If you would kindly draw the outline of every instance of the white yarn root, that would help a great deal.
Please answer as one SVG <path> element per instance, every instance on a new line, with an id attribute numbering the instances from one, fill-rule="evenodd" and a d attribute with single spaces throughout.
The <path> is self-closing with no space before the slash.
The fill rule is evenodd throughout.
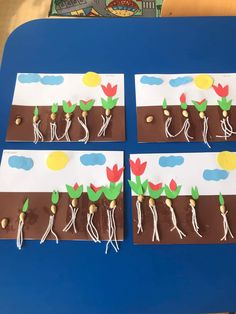
<path id="1" fill-rule="evenodd" d="M 84 142 L 86 144 L 88 142 L 90 134 L 89 135 L 89 130 L 87 126 L 87 122 L 86 117 L 82 118 L 84 119 L 84 122 L 78 118 L 78 121 L 84 130 L 85 131 L 85 135 L 81 140 L 80 138 L 79 142 Z"/>
<path id="2" fill-rule="evenodd" d="M 69 231 L 72 226 L 75 234 L 76 233 L 77 233 L 76 225 L 75 222 L 76 224 L 76 219 L 79 208 L 76 208 L 71 205 L 69 205 L 69 207 L 71 211 L 71 218 L 67 225 L 64 227 L 63 232 L 67 232 Z"/>
<path id="3" fill-rule="evenodd" d="M 47 228 L 40 241 L 40 244 L 43 244 L 47 238 L 50 232 L 55 238 L 56 242 L 57 245 L 59 243 L 58 238 L 55 232 L 53 231 L 54 219 L 55 216 L 54 215 L 50 215 L 49 218 L 49 222 Z"/>
<path id="4" fill-rule="evenodd" d="M 211 147 L 208 142 L 207 138 L 208 134 L 208 117 L 204 116 L 203 126 L 203 130 L 202 135 L 204 143 L 210 148 L 211 148 Z"/>
<path id="5" fill-rule="evenodd" d="M 103 122 L 103 123 L 98 133 L 98 137 L 104 136 L 107 134 L 105 134 L 108 127 L 110 123 L 112 116 L 113 115 L 105 116 L 105 119 L 103 115 L 101 115 Z"/>
<path id="6" fill-rule="evenodd" d="M 71 119 L 66 118 L 65 121 L 66 121 L 66 125 L 64 133 L 59 139 L 60 140 L 64 138 L 67 139 L 65 140 L 69 142 L 71 141 L 70 138 L 69 134 L 69 130 L 71 126 L 72 121 L 71 120 Z"/>
<path id="7" fill-rule="evenodd" d="M 153 227 L 152 242 L 156 241 L 154 240 L 160 241 L 160 239 L 158 231 L 158 217 L 157 210 L 155 205 L 149 205 L 149 207 L 152 213 L 153 217 Z"/>
<path id="8" fill-rule="evenodd" d="M 216 137 L 220 138 L 224 138 L 226 140 L 234 134 L 236 134 L 236 132 L 234 131 L 232 126 L 229 120 L 229 119 L 228 115 L 227 117 L 222 119 L 220 122 L 222 131 L 223 131 L 224 135 L 217 135 Z"/>
<path id="9" fill-rule="evenodd" d="M 57 126 L 56 122 L 50 122 L 50 140 L 51 142 L 55 140 L 55 138 L 58 142 L 59 140 L 57 133 Z"/>
<path id="10" fill-rule="evenodd" d="M 225 213 L 221 213 L 221 214 L 223 218 L 223 222 L 224 234 L 222 238 L 221 239 L 222 242 L 223 240 L 226 241 L 227 239 L 228 232 L 230 234 L 231 238 L 235 238 L 234 237 L 229 226 L 228 219 L 227 221 L 227 216 L 226 216 L 228 212 L 227 210 Z"/>
<path id="11" fill-rule="evenodd" d="M 174 135 L 170 133 L 169 129 L 172 121 L 172 117 L 168 117 L 165 122 L 165 134 L 167 138 L 172 137 L 170 138 L 175 137 Z"/>
<path id="12" fill-rule="evenodd" d="M 137 234 L 140 234 L 138 233 L 143 232 L 142 223 L 142 216 L 141 203 L 138 199 L 136 202 L 137 216 L 138 221 L 137 224 Z"/>
<path id="13" fill-rule="evenodd" d="M 108 252 L 109 245 L 112 245 L 113 249 L 114 247 L 115 252 L 118 252 L 119 250 L 119 248 L 116 235 L 116 226 L 114 214 L 116 206 L 115 207 L 111 209 L 107 209 L 108 227 L 108 238 L 109 238 L 106 244 L 105 254 L 109 253 Z"/>
<path id="14" fill-rule="evenodd" d="M 196 211 L 195 207 L 191 205 L 190 205 L 192 212 L 192 225 L 195 232 L 199 237 L 203 237 L 202 236 L 199 232 L 199 228 L 197 220 Z"/>
<path id="15" fill-rule="evenodd" d="M 183 239 L 183 237 L 187 237 L 186 236 L 180 228 L 179 230 L 179 227 L 177 225 L 177 221 L 175 213 L 173 208 L 171 207 L 169 207 L 169 208 L 171 212 L 171 217 L 173 225 L 173 227 L 170 231 L 176 230 L 178 232 L 180 239 Z"/>
<path id="16" fill-rule="evenodd" d="M 41 120 L 37 121 L 39 122 L 33 122 L 34 136 L 34 144 L 37 144 L 39 140 L 40 141 L 43 142 L 44 140 L 44 138 L 39 128 L 39 127 Z"/>
<path id="17" fill-rule="evenodd" d="M 97 230 L 93 223 L 94 213 L 87 213 L 87 222 L 86 229 L 88 233 L 92 240 L 96 243 L 101 243 L 100 238 L 99 240 L 99 235 Z"/>
<path id="18" fill-rule="evenodd" d="M 17 234 L 16 244 L 18 249 L 21 250 L 23 243 L 24 238 L 23 236 L 23 232 L 24 222 L 21 220 L 19 220 Z"/>

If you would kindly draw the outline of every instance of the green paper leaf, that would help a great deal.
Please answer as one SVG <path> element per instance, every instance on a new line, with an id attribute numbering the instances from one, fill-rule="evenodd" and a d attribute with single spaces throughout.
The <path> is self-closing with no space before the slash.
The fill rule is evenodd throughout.
<path id="1" fill-rule="evenodd" d="M 148 189 L 149 195 L 151 198 L 156 199 L 160 198 L 161 195 L 164 189 L 164 187 L 163 187 L 160 189 L 156 191 L 152 190 L 150 186 L 151 185 L 148 185 Z"/>
<path id="2" fill-rule="evenodd" d="M 68 193 L 70 197 L 70 198 L 75 199 L 80 197 L 83 192 L 83 185 L 80 185 L 75 191 L 73 187 L 74 186 L 67 185 L 66 183 L 66 188 Z"/>
<path id="3" fill-rule="evenodd" d="M 119 195 L 121 191 L 122 186 L 122 182 L 119 183 L 113 187 L 112 188 L 110 187 L 103 187 L 103 191 L 105 196 L 108 200 L 115 200 Z"/>
<path id="4" fill-rule="evenodd" d="M 58 111 L 58 103 L 53 103 L 52 107 L 51 108 L 51 112 L 53 113 L 57 113 Z"/>
<path id="5" fill-rule="evenodd" d="M 193 187 L 192 187 L 191 191 L 192 197 L 195 201 L 196 200 L 199 198 L 199 194 L 197 186 Z"/>
<path id="6" fill-rule="evenodd" d="M 147 179 L 142 183 L 142 187 L 143 193 L 145 193 L 148 187 L 148 180 Z"/>
<path id="7" fill-rule="evenodd" d="M 76 104 L 72 104 L 72 106 L 70 106 L 67 104 L 69 103 L 63 100 L 63 111 L 66 113 L 72 113 L 76 108 Z"/>
<path id="8" fill-rule="evenodd" d="M 95 100 L 92 100 L 85 104 L 84 102 L 80 100 L 80 104 L 79 105 L 81 110 L 83 111 L 87 111 L 91 110 L 91 109 L 93 106 L 95 102 Z"/>
<path id="9" fill-rule="evenodd" d="M 167 109 L 167 102 L 165 98 L 164 99 L 162 103 L 162 107 L 164 110 Z"/>
<path id="10" fill-rule="evenodd" d="M 51 200 L 54 205 L 58 205 L 57 204 L 59 200 L 59 192 L 54 190 L 51 197 Z"/>
<path id="11" fill-rule="evenodd" d="M 186 110 L 187 108 L 187 103 L 181 103 L 180 105 L 182 110 Z"/>
<path id="12" fill-rule="evenodd" d="M 205 102 L 200 105 L 195 101 L 192 101 L 192 103 L 193 103 L 196 110 L 200 112 L 205 112 L 207 108 L 208 101 L 206 99 Z"/>
<path id="13" fill-rule="evenodd" d="M 103 189 L 102 188 L 96 192 L 89 186 L 87 186 L 87 191 L 88 197 L 90 201 L 95 202 L 100 198 L 103 192 Z"/>
<path id="14" fill-rule="evenodd" d="M 223 193 L 219 193 L 219 201 L 220 205 L 224 205 L 225 204 L 223 195 L 221 194 Z"/>
<path id="15" fill-rule="evenodd" d="M 177 187 L 175 191 L 171 191 L 169 187 L 166 184 L 164 187 L 165 194 L 167 197 L 167 198 L 171 199 L 175 199 L 179 194 L 181 189 L 181 185 L 177 186 Z"/>
<path id="16" fill-rule="evenodd" d="M 27 198 L 24 203 L 22 208 L 22 212 L 26 213 L 28 211 L 29 203 L 29 198 Z"/>
<path id="17" fill-rule="evenodd" d="M 141 185 L 139 185 L 136 183 L 130 180 L 128 180 L 128 182 L 130 186 L 134 193 L 138 195 L 142 195 L 143 194 L 143 190 Z"/>
<path id="18" fill-rule="evenodd" d="M 39 111 L 37 106 L 35 106 L 34 111 L 34 116 L 39 116 Z"/>
<path id="19" fill-rule="evenodd" d="M 226 101 L 228 100 L 224 97 L 223 96 L 222 100 L 219 100 L 217 101 L 219 106 L 220 106 L 221 110 L 229 111 L 232 105 L 232 100 Z"/>
<path id="20" fill-rule="evenodd" d="M 104 109 L 113 109 L 116 105 L 118 101 L 119 98 L 112 99 L 112 97 L 108 97 L 106 101 L 104 98 L 101 98 L 102 105 Z"/>

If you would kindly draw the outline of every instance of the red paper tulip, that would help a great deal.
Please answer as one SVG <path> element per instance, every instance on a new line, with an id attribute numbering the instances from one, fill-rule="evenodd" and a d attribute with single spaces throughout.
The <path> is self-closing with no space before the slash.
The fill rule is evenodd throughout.
<path id="1" fill-rule="evenodd" d="M 151 182 L 149 182 L 149 184 L 150 188 L 154 191 L 157 191 L 161 189 L 162 187 L 162 183 L 155 184 Z"/>
<path id="2" fill-rule="evenodd" d="M 223 87 L 221 84 L 218 84 L 218 86 L 214 85 L 213 84 L 213 88 L 217 95 L 223 98 L 223 97 L 227 97 L 229 92 L 229 86 L 227 85 Z"/>
<path id="3" fill-rule="evenodd" d="M 92 99 L 86 101 L 85 100 L 81 100 L 81 102 L 85 105 L 86 105 L 92 101 Z"/>
<path id="4" fill-rule="evenodd" d="M 102 187 L 103 186 L 97 187 L 91 183 L 90 186 L 90 187 L 95 193 L 99 191 Z"/>
<path id="5" fill-rule="evenodd" d="M 115 96 L 115 95 L 117 91 L 117 85 L 115 85 L 112 87 L 113 86 L 109 83 L 108 82 L 107 86 L 101 85 L 102 88 L 104 93 L 107 97 L 111 97 Z"/>
<path id="6" fill-rule="evenodd" d="M 200 101 L 195 101 L 200 107 L 204 102 L 205 104 L 206 99 L 204 99 Z"/>
<path id="7" fill-rule="evenodd" d="M 76 191 L 77 190 L 79 186 L 77 182 L 76 182 L 73 187 L 74 190 Z"/>
<path id="8" fill-rule="evenodd" d="M 175 180 L 172 179 L 169 185 L 169 187 L 171 191 L 175 191 L 177 187 L 177 185 L 175 181 Z"/>
<path id="9" fill-rule="evenodd" d="M 69 108 L 70 107 L 72 106 L 72 102 L 70 101 L 67 102 Z"/>
<path id="10" fill-rule="evenodd" d="M 186 96 L 183 92 L 180 97 L 180 102 L 182 103 L 186 103 Z"/>
<path id="11" fill-rule="evenodd" d="M 147 162 L 145 162 L 141 163 L 140 158 L 137 158 L 135 162 L 131 160 L 130 161 L 130 165 L 132 173 L 136 176 L 141 176 L 144 172 L 146 168 Z"/>
<path id="12" fill-rule="evenodd" d="M 111 182 L 115 183 L 119 181 L 122 174 L 124 170 L 124 167 L 123 167 L 119 169 L 118 168 L 117 164 L 115 164 L 111 170 L 108 166 L 106 169 L 107 175 L 108 180 Z"/>

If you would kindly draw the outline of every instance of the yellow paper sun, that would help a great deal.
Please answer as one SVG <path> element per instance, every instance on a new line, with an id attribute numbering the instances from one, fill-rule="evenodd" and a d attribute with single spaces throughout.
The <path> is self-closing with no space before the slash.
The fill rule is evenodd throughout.
<path id="1" fill-rule="evenodd" d="M 53 152 L 48 155 L 46 162 L 47 166 L 50 170 L 57 171 L 61 170 L 66 167 L 67 164 L 69 160 L 68 156 L 64 152 L 56 151 L 58 152 Z"/>
<path id="2" fill-rule="evenodd" d="M 221 151 L 217 156 L 217 161 L 219 165 L 223 170 L 227 170 L 228 171 L 236 169 L 236 154 L 232 152 L 226 151 Z"/>
<path id="3" fill-rule="evenodd" d="M 195 85 L 200 89 L 203 89 L 206 90 L 213 86 L 214 81 L 212 77 L 210 75 L 206 74 L 200 74 L 196 76 L 195 75 L 194 81 Z"/>
<path id="4" fill-rule="evenodd" d="M 82 80 L 84 84 L 85 85 L 89 87 L 96 87 L 101 84 L 101 79 L 100 75 L 94 72 L 89 72 L 85 73 L 82 79 Z"/>

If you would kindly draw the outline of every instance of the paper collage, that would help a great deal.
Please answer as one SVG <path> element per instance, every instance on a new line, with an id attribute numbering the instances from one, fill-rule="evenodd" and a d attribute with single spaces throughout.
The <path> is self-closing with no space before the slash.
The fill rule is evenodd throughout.
<path id="1" fill-rule="evenodd" d="M 236 242 L 236 213 L 235 209 L 236 197 L 236 152 L 223 151 L 215 153 L 187 153 L 165 154 L 134 154 L 130 155 L 130 168 L 131 178 L 129 182 L 132 192 L 133 231 L 134 243 L 139 244 L 195 244 Z"/>
<path id="2" fill-rule="evenodd" d="M 236 141 L 236 88 L 236 74 L 138 74 L 135 78 L 138 137 L 138 142 L 204 142 L 210 149 L 210 142 L 215 141 Z"/>
<path id="3" fill-rule="evenodd" d="M 107 240 L 106 253 L 112 246 L 115 251 L 119 250 L 118 241 L 123 240 L 123 152 L 113 151 L 109 152 L 103 151 L 68 151 L 4 150 L 0 170 L 0 187 L 1 219 L 0 238 L 5 239 L 17 239 L 17 247 L 21 249 L 24 239 L 38 239 L 41 243 L 50 238 L 57 242 L 61 240 L 92 240 L 98 243 L 103 240 Z"/>
<path id="4" fill-rule="evenodd" d="M 92 72 L 88 72 L 83 74 L 55 74 L 21 73 L 17 74 L 15 89 L 10 113 L 10 117 L 6 141 L 28 141 L 36 143 L 46 141 L 77 141 L 85 143 L 89 141 L 125 141 L 124 77 L 123 74 L 99 74 Z"/>

